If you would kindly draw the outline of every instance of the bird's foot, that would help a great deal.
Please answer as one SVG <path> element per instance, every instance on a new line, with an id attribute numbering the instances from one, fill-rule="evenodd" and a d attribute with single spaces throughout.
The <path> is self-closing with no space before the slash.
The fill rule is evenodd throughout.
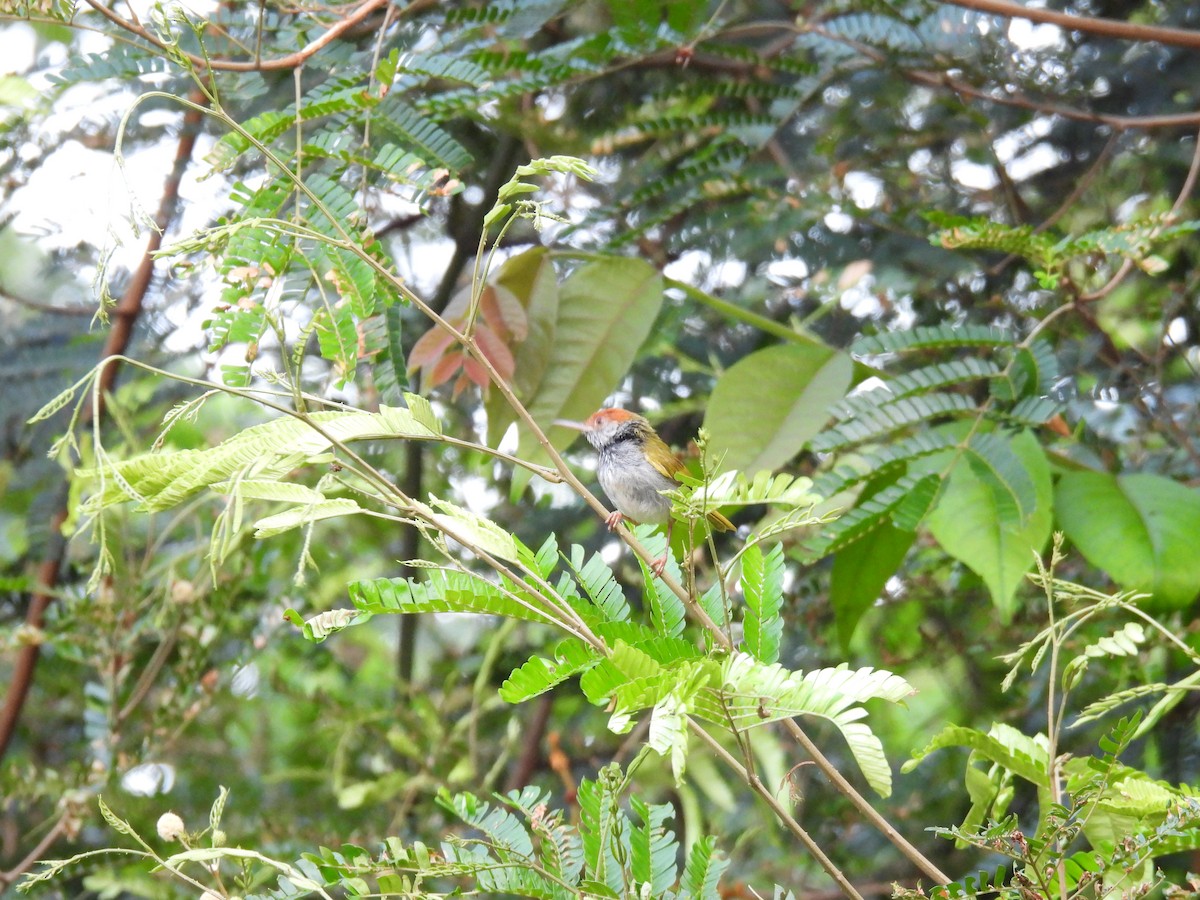
<path id="1" fill-rule="evenodd" d="M 668 559 L 669 551 L 651 562 L 650 568 L 654 575 L 661 578 L 665 570 Z"/>
<path id="2" fill-rule="evenodd" d="M 605 520 L 607 526 L 610 531 L 614 531 L 616 528 L 625 518 L 620 511 L 614 511 L 607 516 Z"/>

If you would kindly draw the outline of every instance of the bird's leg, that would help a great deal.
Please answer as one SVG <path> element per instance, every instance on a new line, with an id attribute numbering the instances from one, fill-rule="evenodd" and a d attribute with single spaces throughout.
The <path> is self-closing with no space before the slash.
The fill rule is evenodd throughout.
<path id="1" fill-rule="evenodd" d="M 671 537 L 674 519 L 669 517 L 667 522 L 666 543 L 663 554 L 652 562 L 650 567 L 653 573 L 658 577 L 662 577 L 668 560 L 670 556 L 671 546 Z"/>
<path id="2" fill-rule="evenodd" d="M 615 510 L 606 517 L 605 521 L 607 526 L 610 531 L 614 531 L 619 524 L 623 521 L 624 517 L 620 511 Z"/>

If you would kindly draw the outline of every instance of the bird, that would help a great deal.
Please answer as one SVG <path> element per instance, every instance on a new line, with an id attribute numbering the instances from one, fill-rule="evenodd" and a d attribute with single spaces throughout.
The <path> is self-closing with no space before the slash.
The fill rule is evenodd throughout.
<path id="1" fill-rule="evenodd" d="M 598 479 L 605 493 L 616 509 L 605 520 L 609 529 L 614 530 L 626 518 L 636 523 L 667 524 L 667 546 L 662 556 L 650 565 L 656 575 L 662 576 L 670 549 L 670 539 L 673 522 L 670 514 L 671 502 L 660 492 L 679 487 L 675 476 L 686 468 L 644 417 L 620 408 L 603 408 L 591 415 L 586 421 L 556 420 L 554 424 L 580 431 L 598 452 Z M 717 510 L 706 514 L 707 522 L 717 531 L 733 530 L 735 526 Z"/>

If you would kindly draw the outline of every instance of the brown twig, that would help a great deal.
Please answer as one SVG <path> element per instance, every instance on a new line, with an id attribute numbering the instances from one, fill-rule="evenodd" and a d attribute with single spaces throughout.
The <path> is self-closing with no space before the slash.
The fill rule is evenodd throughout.
<path id="1" fill-rule="evenodd" d="M 131 340 L 134 326 L 141 313 L 154 271 L 154 254 L 161 248 L 163 235 L 175 217 L 182 177 L 191 159 L 202 113 L 190 108 L 185 114 L 172 170 L 168 176 L 143 257 L 112 314 L 112 323 L 101 354 L 101 360 L 123 355 Z M 65 493 L 51 524 L 52 544 L 38 570 L 35 590 L 26 613 L 26 625 L 38 630 L 43 626 L 46 611 L 53 600 L 65 551 L 65 542 L 61 537 L 61 527 L 67 516 Z M 39 656 L 39 646 L 34 642 L 21 648 L 18 654 L 3 707 L 0 711 L 0 759 L 4 756 L 13 737 L 25 703 Z M 80 423 L 85 427 L 104 412 L 106 398 L 115 382 L 120 365 L 114 363 L 102 366 L 97 382 L 97 403 L 84 405 Z M 195 104 L 204 104 L 204 98 L 195 92 L 191 97 Z"/>
<path id="2" fill-rule="evenodd" d="M 38 862 L 52 845 L 69 830 L 68 822 L 71 817 L 71 813 L 64 813 L 54 825 L 30 852 L 10 870 L 0 872 L 0 888 L 5 888 L 14 883 L 29 869 Z"/>
<path id="3" fill-rule="evenodd" d="M 1192 49 L 1200 49 L 1200 31 L 1189 30 L 1127 22 L 1111 19 L 1074 15 L 1043 8 L 1029 8 L 1007 0 L 941 0 L 945 3 L 1007 18 L 1021 18 L 1034 22 L 1057 25 L 1065 29 L 1136 42 L 1153 42 Z"/>
<path id="4" fill-rule="evenodd" d="M 263 60 L 257 56 L 252 60 L 215 59 L 188 53 L 183 54 L 198 71 L 231 71 L 236 72 L 292 70 L 298 68 L 325 46 L 363 22 L 378 10 L 387 5 L 387 0 L 366 0 L 358 8 L 330 26 L 324 34 L 310 42 L 299 50 L 281 57 Z M 88 6 L 122 29 L 140 38 L 161 51 L 175 53 L 179 52 L 135 21 L 123 17 L 96 0 L 85 0 Z M 433 5 L 433 0 L 415 0 L 404 12 L 410 14 Z"/>
<path id="5" fill-rule="evenodd" d="M 44 303 L 25 297 L 18 296 L 10 290 L 1 290 L 0 295 L 0 300 L 10 302 L 44 314 L 60 315 L 80 317 L 95 317 L 95 308 L 91 306 L 73 305 L 60 305 Z"/>
<path id="6" fill-rule="evenodd" d="M 553 705 L 553 694 L 549 692 L 540 697 L 524 733 L 522 751 L 511 771 L 506 783 L 505 792 L 517 790 L 531 783 L 534 774 L 542 757 L 542 741 L 549 723 Z"/>
<path id="7" fill-rule="evenodd" d="M 947 73 L 920 69 L 898 68 L 898 74 L 912 83 L 934 88 L 947 89 L 961 96 L 1063 117 L 1067 119 L 1097 123 L 1121 130 L 1163 128 L 1200 125 L 1200 112 L 1137 116 L 1127 116 L 1092 112 L 1057 103 L 1035 100 L 1016 93 L 995 94 L 953 77 Z M 831 31 L 816 23 L 804 25 L 805 30 L 850 47 L 863 56 L 880 65 L 890 64 L 888 56 L 875 48 Z"/>

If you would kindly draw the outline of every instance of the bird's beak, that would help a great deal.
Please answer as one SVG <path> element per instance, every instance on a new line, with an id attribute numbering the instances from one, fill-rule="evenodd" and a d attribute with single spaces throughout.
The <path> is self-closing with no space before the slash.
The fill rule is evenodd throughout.
<path id="1" fill-rule="evenodd" d="M 571 420 L 559 419 L 553 421 L 554 425 L 568 428 L 582 432 L 589 430 L 587 425 L 585 423 Z"/>

